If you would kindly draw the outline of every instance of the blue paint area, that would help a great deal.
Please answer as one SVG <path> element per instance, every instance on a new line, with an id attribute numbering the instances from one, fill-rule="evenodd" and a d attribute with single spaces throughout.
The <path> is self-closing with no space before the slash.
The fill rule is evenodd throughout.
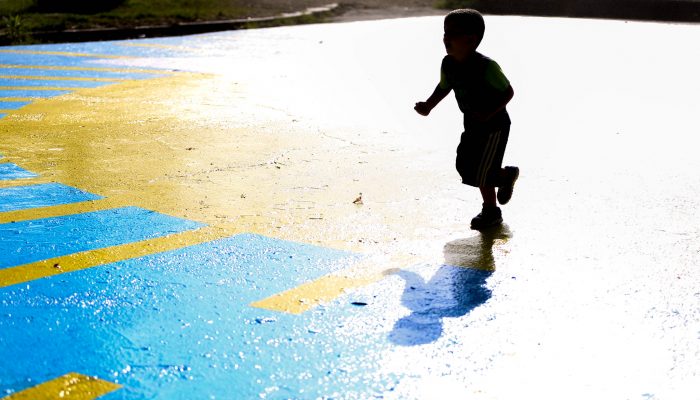
<path id="1" fill-rule="evenodd" d="M 25 106 L 29 104 L 31 104 L 31 102 L 23 101 L 0 101 L 0 109 L 8 110 L 13 109 L 18 109 Z"/>
<path id="2" fill-rule="evenodd" d="M 95 61 L 99 58 L 57 55 L 37 54 L 15 53 L 1 53 L 0 58 L 2 64 L 33 66 L 37 65 L 56 66 L 87 67 L 96 67 Z M 17 50 L 16 48 L 8 47 L 3 50 Z M 37 51 L 33 48 L 28 48 L 28 50 Z"/>
<path id="3" fill-rule="evenodd" d="M 13 368 L 0 369 L 0 391 L 18 391 L 72 370 L 123 384 L 124 388 L 102 397 L 107 400 L 136 399 L 280 398 L 369 398 L 391 390 L 398 378 L 382 370 L 381 361 L 392 346 L 376 325 L 381 315 L 349 304 L 347 297 L 300 315 L 289 315 L 248 307 L 251 303 L 342 267 L 356 257 L 344 252 L 277 240 L 256 235 L 245 234 L 179 250 L 60 275 L 0 290 L 0 359 L 13 360 Z"/>
<path id="4" fill-rule="evenodd" d="M 49 98 L 63 95 L 73 92 L 69 90 L 48 90 L 16 89 L 0 89 L 0 97 L 20 97 L 43 98 Z"/>
<path id="5" fill-rule="evenodd" d="M 116 56 L 157 58 L 164 57 L 181 57 L 190 55 L 198 51 L 205 51 L 209 55 L 216 54 L 217 50 L 211 47 L 211 40 L 220 37 L 235 39 L 239 32 L 231 32 L 221 33 L 212 33 L 179 37 L 114 41 L 16 46 L 10 46 L 3 49 L 10 51 L 53 52 L 63 52 L 67 55 L 43 54 L 18 54 L 8 53 L 2 54 L 3 64 L 74 66 L 97 66 L 95 60 L 100 59 L 99 55 Z M 95 57 L 87 56 L 77 57 L 68 53 L 90 55 L 94 55 Z M 173 46 L 171 47 L 158 47 L 160 46 Z"/>
<path id="6" fill-rule="evenodd" d="M 100 42 L 94 42 L 72 43 L 17 46 L 8 47 L 9 50 L 21 50 L 51 52 L 77 53 L 95 55 L 123 56 L 144 57 L 158 57 L 181 56 L 188 51 L 186 50 L 153 47 L 131 46 L 129 44 L 148 44 L 147 39 L 141 40 L 108 41 Z"/>
<path id="7" fill-rule="evenodd" d="M 80 70 L 40 69 L 42 68 L 0 68 L 0 75 L 25 76 L 46 76 L 72 78 L 97 78 L 136 79 L 148 79 L 163 76 L 162 74 L 156 74 L 124 71 Z"/>
<path id="8" fill-rule="evenodd" d="M 57 183 L 47 183 L 45 184 L 13 187 L 0 189 L 0 212 L 4 212 L 23 209 L 49 206 L 101 199 L 102 197 L 72 187 Z"/>
<path id="9" fill-rule="evenodd" d="M 6 115 L 7 114 L 1 113 L 0 114 L 0 119 L 4 118 Z"/>
<path id="10" fill-rule="evenodd" d="M 0 163 L 0 180 L 9 180 L 29 178 L 37 177 L 38 175 L 34 173 L 28 171 L 24 169 L 13 163 Z"/>
<path id="11" fill-rule="evenodd" d="M 199 228 L 205 225 L 200 223 L 173 217 L 135 207 L 125 207 L 116 209 L 98 211 L 72 215 L 12 223 L 0 224 L 0 252 L 3 256 L 0 260 L 0 269 L 74 253 L 124 244 Z"/>
<path id="12" fill-rule="evenodd" d="M 93 88 L 116 83 L 117 82 L 89 81 L 56 80 L 16 79 L 6 79 L 0 78 L 0 86 L 4 86 L 9 87 L 13 86 L 28 87 L 49 87 L 72 88 Z"/>
<path id="13" fill-rule="evenodd" d="M 187 48 L 179 49 L 175 48 L 149 47 L 149 44 L 161 44 L 158 40 L 152 42 L 141 40 L 129 40 L 127 41 L 76 43 L 21 46 L 13 46 L 5 47 L 0 55 L 0 63 L 11 68 L 0 68 L 0 75 L 56 76 L 65 77 L 141 79 L 147 79 L 160 76 L 156 74 L 130 72 L 125 68 L 124 72 L 114 71 L 80 71 L 25 68 L 30 66 L 34 67 L 38 66 L 92 68 L 121 68 L 102 64 L 103 56 L 152 57 L 180 57 L 192 53 Z M 64 52 L 67 54 L 34 54 L 30 52 Z M 7 80 L 0 84 L 0 86 L 7 85 Z M 74 86 L 67 87 L 94 87 L 92 86 Z M 84 54 L 78 57 L 74 54 Z M 66 87 L 66 85 L 57 85 L 52 85 Z M 16 87 L 18 84 L 9 84 Z M 160 69 L 156 67 L 152 69 Z"/>

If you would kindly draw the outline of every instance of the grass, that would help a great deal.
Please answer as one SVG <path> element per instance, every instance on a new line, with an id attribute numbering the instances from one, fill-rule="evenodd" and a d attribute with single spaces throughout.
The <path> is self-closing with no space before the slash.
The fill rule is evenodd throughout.
<path id="1" fill-rule="evenodd" d="M 437 0 L 436 7 L 444 9 L 475 8 L 487 14 L 549 16 L 567 17 L 603 18 L 661 21 L 700 22 L 700 1 L 692 0 L 535 0 Z"/>
<path id="2" fill-rule="evenodd" d="M 30 35 L 34 32 L 44 32 L 81 29 L 110 28 L 119 28 L 154 25 L 159 26 L 188 22 L 235 19 L 278 15 L 282 13 L 302 10 L 308 7 L 329 4 L 327 0 L 248 1 L 244 0 L 0 0 L 0 14 L 2 18 L 0 28 L 0 44 L 15 44 L 35 42 Z M 319 22 L 310 17 L 311 22 Z"/>

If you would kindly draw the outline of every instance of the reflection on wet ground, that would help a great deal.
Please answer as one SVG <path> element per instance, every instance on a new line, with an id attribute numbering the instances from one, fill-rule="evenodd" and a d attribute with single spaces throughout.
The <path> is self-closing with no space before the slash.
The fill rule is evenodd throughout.
<path id="1" fill-rule="evenodd" d="M 445 264 L 427 281 L 417 273 L 407 270 L 400 270 L 394 273 L 404 280 L 405 287 L 402 297 L 402 305 L 412 311 L 410 315 L 403 317 L 396 322 L 389 338 L 393 343 L 406 346 L 430 343 L 439 339 L 443 332 L 442 322 L 443 318 L 457 318 L 465 315 L 491 298 L 491 290 L 486 287 L 486 281 L 496 268 L 493 252 L 493 246 L 498 241 L 503 243 L 512 236 L 506 224 L 494 228 L 482 231 L 479 235 L 468 238 L 455 240 L 446 244 L 444 248 Z"/>

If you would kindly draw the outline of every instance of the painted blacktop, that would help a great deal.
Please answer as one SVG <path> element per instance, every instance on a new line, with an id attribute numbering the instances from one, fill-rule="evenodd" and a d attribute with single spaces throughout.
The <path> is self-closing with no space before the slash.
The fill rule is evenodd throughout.
<path id="1" fill-rule="evenodd" d="M 8 399 L 332 399 L 700 399 L 700 165 L 697 117 L 700 113 L 700 28 L 696 25 L 490 16 L 481 51 L 498 61 L 517 93 L 509 108 L 513 123 L 505 163 L 522 168 L 512 202 L 503 207 L 505 225 L 482 233 L 469 230 L 469 221 L 481 208 L 478 192 L 461 184 L 453 165 L 462 119 L 451 97 L 425 118 L 414 113 L 413 104 L 428 97 L 437 82 L 442 55 L 442 18 L 432 17 L 300 26 L 128 41 L 5 47 L 0 52 L 0 395 Z"/>

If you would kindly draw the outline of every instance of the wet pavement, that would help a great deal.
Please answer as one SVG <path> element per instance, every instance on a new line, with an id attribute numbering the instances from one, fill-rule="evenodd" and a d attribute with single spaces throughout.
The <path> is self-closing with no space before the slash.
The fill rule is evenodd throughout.
<path id="1" fill-rule="evenodd" d="M 414 113 L 412 104 L 427 97 L 438 80 L 442 53 L 439 16 L 228 32 L 184 37 L 93 43 L 0 48 L 0 386 L 0 394 L 11 398 L 197 399 L 222 398 L 440 398 L 697 399 L 700 386 L 700 233 L 697 123 L 700 58 L 698 25 L 489 16 L 482 51 L 499 62 L 517 93 L 509 108 L 513 122 L 505 163 L 519 165 L 522 172 L 502 227 L 480 233 L 469 230 L 469 220 L 481 209 L 478 192 L 461 184 L 453 165 L 462 119 L 450 97 L 426 119 Z"/>

